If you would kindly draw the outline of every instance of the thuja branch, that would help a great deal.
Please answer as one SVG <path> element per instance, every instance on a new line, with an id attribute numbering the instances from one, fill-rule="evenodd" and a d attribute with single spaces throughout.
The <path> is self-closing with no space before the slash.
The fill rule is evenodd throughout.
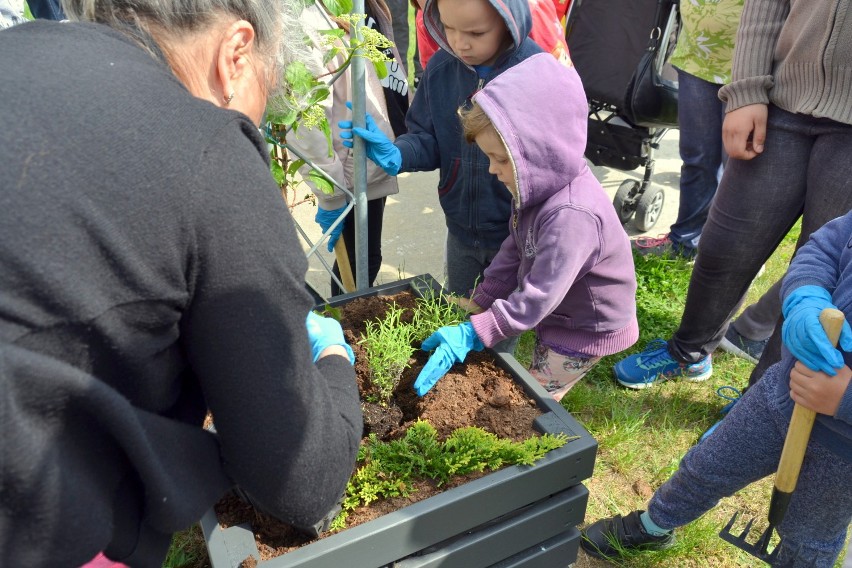
<path id="1" fill-rule="evenodd" d="M 347 485 L 341 512 L 331 525 L 332 530 L 344 529 L 347 515 L 358 506 L 366 505 L 377 499 L 410 495 L 413 490 L 414 482 L 419 479 L 432 479 L 440 486 L 448 482 L 452 477 L 498 469 L 510 465 L 532 465 L 550 451 L 579 436 L 569 437 L 564 434 L 535 436 L 521 442 L 501 438 L 478 427 L 457 428 L 444 442 L 438 442 L 436 429 L 426 421 L 417 421 L 407 431 L 402 439 L 385 442 L 380 441 L 372 433 L 358 451 L 358 468 Z"/>

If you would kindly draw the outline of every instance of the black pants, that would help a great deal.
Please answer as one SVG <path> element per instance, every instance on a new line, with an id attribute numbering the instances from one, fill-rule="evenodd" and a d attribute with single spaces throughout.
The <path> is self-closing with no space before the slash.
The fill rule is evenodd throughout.
<path id="1" fill-rule="evenodd" d="M 373 285 L 380 269 L 382 261 L 381 238 L 384 212 L 386 197 L 367 201 L 367 219 L 368 229 L 367 233 L 368 245 L 368 286 Z M 356 254 L 355 237 L 355 212 L 353 208 L 347 215 L 344 228 L 342 234 L 342 238 L 346 246 L 350 264 L 353 272 L 353 277 L 357 283 L 355 252 Z M 335 296 L 344 293 L 332 278 L 331 285 L 331 295 Z M 333 273 L 339 278 L 340 274 L 336 260 L 333 266 Z"/>

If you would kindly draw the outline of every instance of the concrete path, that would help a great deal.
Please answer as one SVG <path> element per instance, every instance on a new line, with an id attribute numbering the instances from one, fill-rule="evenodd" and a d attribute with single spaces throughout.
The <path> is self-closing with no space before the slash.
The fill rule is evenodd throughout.
<path id="1" fill-rule="evenodd" d="M 437 196 L 438 173 L 434 172 L 407 173 L 399 175 L 400 193 L 387 199 L 383 232 L 383 266 L 375 284 L 386 283 L 428 272 L 438 280 L 443 281 L 444 248 L 446 235 L 444 219 Z M 678 130 L 671 130 L 666 133 L 655 155 L 656 164 L 653 182 L 664 189 L 665 199 L 663 210 L 657 224 L 645 233 L 639 232 L 631 220 L 624 228 L 631 237 L 646 234 L 654 236 L 667 233 L 677 214 L 681 163 L 678 154 Z M 644 168 L 627 171 L 592 166 L 592 170 L 611 198 L 622 181 L 628 179 L 642 180 Z M 296 208 L 293 213 L 296 220 L 315 243 L 322 232 L 314 221 L 315 207 L 303 205 Z M 330 288 L 328 275 L 319 260 L 311 258 L 307 280 L 321 295 L 328 296 Z M 322 247 L 322 255 L 331 266 L 334 257 Z"/>

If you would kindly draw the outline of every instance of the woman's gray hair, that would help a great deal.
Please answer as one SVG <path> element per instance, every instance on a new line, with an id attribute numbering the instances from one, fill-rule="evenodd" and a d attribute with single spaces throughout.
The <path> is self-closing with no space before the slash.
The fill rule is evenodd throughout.
<path id="1" fill-rule="evenodd" d="M 256 45 L 261 56 L 266 58 L 279 79 L 283 68 L 292 61 L 302 58 L 305 51 L 303 35 L 298 17 L 304 5 L 303 0 L 61 0 L 66 16 L 71 20 L 87 21 L 101 23 L 120 30 L 136 28 L 157 38 L 180 38 L 183 33 L 199 31 L 215 22 L 216 18 L 226 13 L 247 21 L 253 26 L 256 36 Z"/>

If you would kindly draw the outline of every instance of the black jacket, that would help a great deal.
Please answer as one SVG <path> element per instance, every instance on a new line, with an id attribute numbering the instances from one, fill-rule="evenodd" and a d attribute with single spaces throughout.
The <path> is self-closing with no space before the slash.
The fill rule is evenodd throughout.
<path id="1" fill-rule="evenodd" d="M 236 483 L 260 506 L 285 521 L 309 526 L 323 516 L 339 497 L 352 470 L 362 427 L 353 369 L 343 357 L 329 357 L 314 366 L 304 325 L 312 301 L 303 286 L 307 265 L 284 201 L 269 174 L 265 142 L 247 117 L 192 97 L 160 59 L 102 25 L 35 21 L 0 32 L 0 358 L 0 566 L 79 566 L 104 549 L 111 558 L 137 566 L 160 566 L 168 546 L 170 533 L 187 527 Z M 213 412 L 218 437 L 201 428 L 207 408 Z"/>

